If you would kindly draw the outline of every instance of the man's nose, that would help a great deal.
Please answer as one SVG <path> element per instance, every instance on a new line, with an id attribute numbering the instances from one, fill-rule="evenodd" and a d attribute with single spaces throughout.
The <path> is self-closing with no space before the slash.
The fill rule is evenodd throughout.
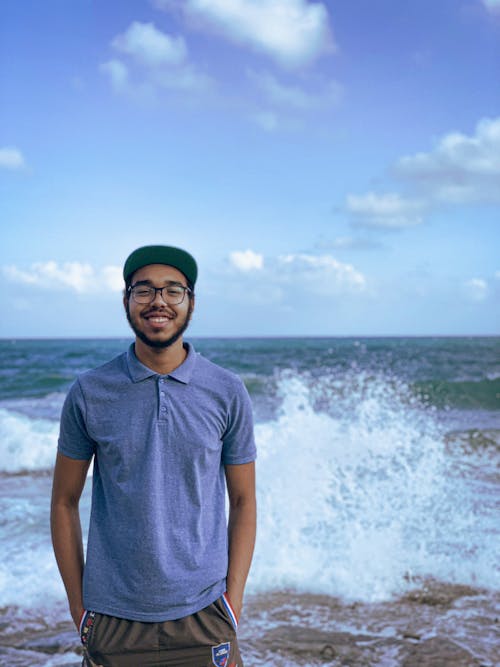
<path id="1" fill-rule="evenodd" d="M 163 297 L 163 290 L 156 289 L 158 290 L 155 291 L 155 295 L 151 304 L 159 305 L 163 304 L 167 305 L 166 301 Z"/>

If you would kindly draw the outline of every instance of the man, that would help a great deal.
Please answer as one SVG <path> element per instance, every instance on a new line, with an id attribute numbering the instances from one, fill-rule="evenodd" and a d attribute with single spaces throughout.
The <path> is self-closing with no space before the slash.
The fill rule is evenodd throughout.
<path id="1" fill-rule="evenodd" d="M 145 246 L 134 251 L 125 262 L 123 274 L 125 282 L 124 303 L 127 319 L 135 334 L 135 343 L 124 353 L 105 365 L 81 375 L 70 389 L 63 408 L 52 496 L 51 526 L 54 549 L 75 625 L 79 627 L 84 650 L 84 665 L 110 667 L 174 666 L 179 667 L 243 667 L 235 634 L 255 541 L 255 450 L 250 400 L 240 378 L 196 354 L 192 344 L 182 342 L 194 308 L 197 265 L 191 254 L 170 246 Z M 78 504 L 92 458 L 93 464 L 92 506 L 85 564 Z M 229 520 L 225 518 L 225 487 L 229 495 Z"/>

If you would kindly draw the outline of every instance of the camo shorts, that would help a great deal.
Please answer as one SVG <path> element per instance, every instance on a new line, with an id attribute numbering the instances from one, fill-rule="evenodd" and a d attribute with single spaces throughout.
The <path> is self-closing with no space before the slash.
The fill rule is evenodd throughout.
<path id="1" fill-rule="evenodd" d="M 243 667 L 236 636 L 237 620 L 228 598 L 225 594 L 213 603 L 195 614 L 176 620 L 156 623 L 133 621 L 110 616 L 91 611 L 85 611 L 80 624 L 80 637 L 83 645 L 84 655 L 82 667 Z"/>

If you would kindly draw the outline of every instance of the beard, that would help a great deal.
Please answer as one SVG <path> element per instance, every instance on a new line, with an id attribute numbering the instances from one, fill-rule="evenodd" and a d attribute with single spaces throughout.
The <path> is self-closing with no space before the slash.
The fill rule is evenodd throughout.
<path id="1" fill-rule="evenodd" d="M 184 333 L 187 329 L 189 325 L 193 309 L 191 304 L 185 317 L 181 322 L 174 334 L 165 340 L 154 340 L 148 337 L 137 325 L 133 320 L 130 314 L 129 304 L 127 301 L 126 310 L 126 314 L 129 325 L 137 337 L 146 345 L 154 349 L 164 349 L 169 347 L 175 343 Z"/>

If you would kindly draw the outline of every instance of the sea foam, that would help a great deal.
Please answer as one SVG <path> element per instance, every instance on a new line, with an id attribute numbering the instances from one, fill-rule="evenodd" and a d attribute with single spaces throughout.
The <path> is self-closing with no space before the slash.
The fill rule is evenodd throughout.
<path id="1" fill-rule="evenodd" d="M 32 418 L 9 409 L 0 408 L 0 472 L 9 473 L 16 473 L 24 471 L 34 471 L 50 469 L 54 463 L 57 445 L 57 440 L 59 427 L 57 421 L 41 418 Z"/>
<path id="2" fill-rule="evenodd" d="M 431 410 L 426 409 L 405 393 L 405 387 L 379 378 L 356 376 L 356 387 L 342 396 L 327 379 L 294 376 L 286 372 L 279 381 L 283 401 L 280 413 L 275 420 L 257 425 L 258 461 L 258 540 L 250 582 L 255 590 L 291 588 L 368 601 L 384 600 L 401 593 L 429 578 L 493 587 L 495 578 L 495 535 L 493 505 L 488 510 L 488 496 L 478 507 L 476 494 L 481 492 L 477 479 L 467 480 L 462 467 L 451 460 L 444 443 L 444 435 Z M 320 395 L 325 411 L 314 409 Z"/>

